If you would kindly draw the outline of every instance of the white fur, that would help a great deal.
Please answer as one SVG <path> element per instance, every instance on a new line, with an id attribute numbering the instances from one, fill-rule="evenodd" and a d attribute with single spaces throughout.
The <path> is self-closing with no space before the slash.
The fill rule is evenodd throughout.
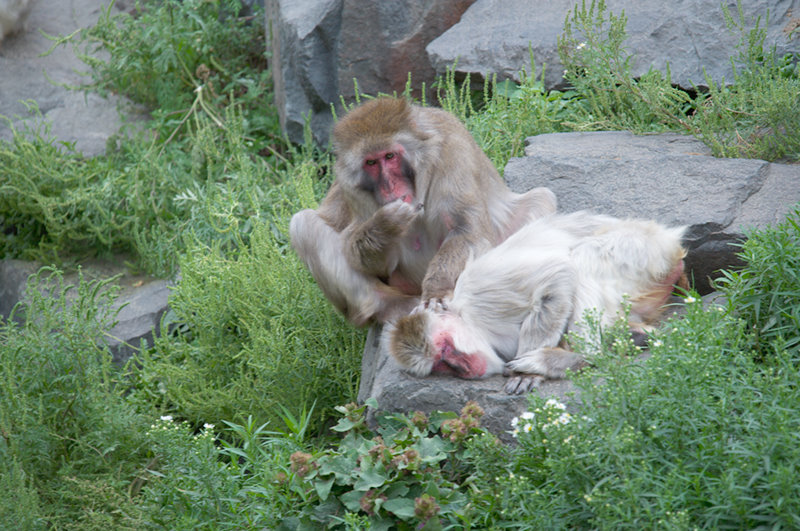
<path id="1" fill-rule="evenodd" d="M 645 294 L 668 275 L 682 256 L 681 239 L 685 228 L 667 228 L 653 221 L 625 220 L 582 212 L 565 215 L 553 215 L 530 222 L 500 245 L 470 262 L 459 278 L 448 310 L 463 323 L 456 327 L 449 321 L 434 326 L 444 326 L 453 331 L 453 340 L 456 348 L 464 352 L 482 352 L 488 361 L 486 376 L 501 372 L 503 361 L 512 370 L 554 377 L 563 376 L 567 357 L 554 356 L 552 352 L 568 329 L 576 329 L 576 323 L 589 308 L 602 312 L 601 325 L 609 325 L 619 316 L 625 294 L 633 298 Z"/>

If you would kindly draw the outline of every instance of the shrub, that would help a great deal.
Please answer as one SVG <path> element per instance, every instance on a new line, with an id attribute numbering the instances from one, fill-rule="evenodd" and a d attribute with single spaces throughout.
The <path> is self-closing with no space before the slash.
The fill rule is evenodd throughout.
<path id="1" fill-rule="evenodd" d="M 762 359 L 769 357 L 777 345 L 800 362 L 800 263 L 800 206 L 796 206 L 783 222 L 774 226 L 750 231 L 738 254 L 746 265 L 738 270 L 723 271 L 717 285 L 726 296 L 729 310 L 746 322 L 752 333 L 753 345 Z"/>
<path id="2" fill-rule="evenodd" d="M 25 521 L 34 529 L 45 525 L 65 529 L 136 528 L 139 516 L 128 488 L 147 457 L 142 433 L 143 418 L 124 401 L 116 370 L 111 363 L 111 355 L 100 341 L 114 317 L 100 310 L 113 299 L 114 293 L 106 283 L 81 281 L 78 286 L 65 286 L 60 271 L 43 270 L 28 281 L 27 302 L 16 308 L 29 318 L 24 326 L 9 320 L 0 327 L 0 481 L 10 497 L 0 496 L 1 528 L 16 528 Z"/>

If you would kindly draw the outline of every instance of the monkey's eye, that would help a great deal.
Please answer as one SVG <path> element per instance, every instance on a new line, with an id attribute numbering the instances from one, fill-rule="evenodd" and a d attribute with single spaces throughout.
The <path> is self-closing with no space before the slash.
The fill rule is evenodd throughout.
<path id="1" fill-rule="evenodd" d="M 391 152 L 387 153 L 386 152 L 385 159 L 389 160 L 394 158 L 395 157 L 395 153 Z"/>
<path id="2" fill-rule="evenodd" d="M 375 159 L 367 159 L 365 162 L 366 165 L 371 166 L 375 165 L 377 162 L 377 160 Z"/>

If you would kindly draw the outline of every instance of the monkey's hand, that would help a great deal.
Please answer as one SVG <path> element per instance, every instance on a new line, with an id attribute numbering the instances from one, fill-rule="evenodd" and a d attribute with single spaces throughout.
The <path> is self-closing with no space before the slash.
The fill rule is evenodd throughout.
<path id="1" fill-rule="evenodd" d="M 422 210 L 418 207 L 398 200 L 385 205 L 375 212 L 370 218 L 347 231 L 345 249 L 348 262 L 356 269 L 366 274 L 381 277 L 387 277 L 396 267 L 400 255 L 399 251 L 400 245 L 399 239 L 403 237 Z"/>
<path id="2" fill-rule="evenodd" d="M 383 206 L 377 211 L 373 217 L 373 222 L 377 227 L 381 227 L 383 232 L 387 234 L 391 234 L 397 237 L 405 234 L 411 225 L 423 211 L 423 204 L 419 204 L 413 205 L 400 200 L 396 200 Z"/>

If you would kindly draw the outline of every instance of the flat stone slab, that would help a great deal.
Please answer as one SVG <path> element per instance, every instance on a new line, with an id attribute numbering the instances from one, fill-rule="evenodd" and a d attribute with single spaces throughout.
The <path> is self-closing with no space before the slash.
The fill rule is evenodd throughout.
<path id="1" fill-rule="evenodd" d="M 69 35 L 80 28 L 89 27 L 96 23 L 102 11 L 110 2 L 106 0 L 39 0 L 33 5 L 25 31 L 7 38 L 0 43 L 0 115 L 9 119 L 18 131 L 41 128 L 42 121 L 52 124 L 49 137 L 71 144 L 86 157 L 104 153 L 107 139 L 118 132 L 123 124 L 119 111 L 120 106 L 130 112 L 130 118 L 139 119 L 143 111 L 134 107 L 124 98 L 114 95 L 104 98 L 96 94 L 69 90 L 67 86 L 78 86 L 88 82 L 87 74 L 88 68 L 75 54 L 71 46 L 60 46 L 48 53 L 54 43 L 44 35 L 56 37 Z M 13 136 L 12 129 L 6 121 L 0 121 L 0 140 L 10 141 Z M 126 2 L 117 1 L 111 9 L 112 15 L 126 8 Z M 26 102 L 36 102 L 41 118 L 30 112 Z"/>
<path id="2" fill-rule="evenodd" d="M 547 186 L 557 195 L 559 211 L 566 213 L 584 209 L 615 216 L 653 219 L 668 225 L 685 225 L 689 227 L 685 240 L 689 253 L 686 265 L 692 273 L 696 288 L 702 293 L 710 292 L 709 278 L 714 278 L 717 270 L 738 264 L 736 243 L 742 240 L 747 230 L 779 222 L 800 199 L 800 165 L 771 163 L 756 159 L 715 158 L 704 144 L 692 137 L 670 133 L 638 136 L 626 131 L 546 134 L 528 138 L 524 157 L 509 160 L 504 177 L 512 191 L 521 192 L 537 186 Z"/>

